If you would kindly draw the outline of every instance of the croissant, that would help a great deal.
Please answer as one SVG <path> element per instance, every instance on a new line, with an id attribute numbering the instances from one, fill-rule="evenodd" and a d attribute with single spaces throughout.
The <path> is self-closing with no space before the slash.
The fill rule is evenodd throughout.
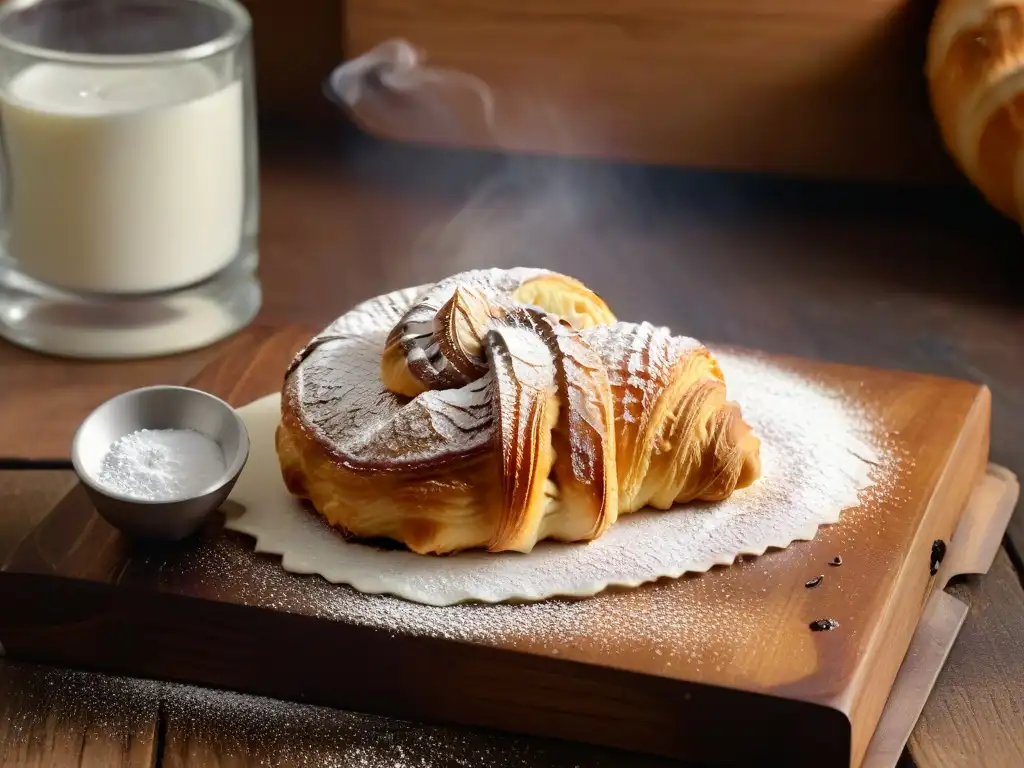
<path id="1" fill-rule="evenodd" d="M 699 343 L 650 324 L 617 322 L 604 301 L 577 280 L 542 269 L 469 271 L 428 286 L 397 291 L 360 304 L 311 340 L 287 368 L 276 445 L 285 483 L 292 494 L 308 501 L 333 526 L 358 539 L 391 539 L 420 554 L 442 554 L 467 549 L 529 552 L 540 540 L 585 541 L 600 537 L 620 516 L 648 506 L 664 509 L 689 500 L 720 500 L 755 481 L 760 474 L 759 443 L 734 403 L 727 401 L 724 377 L 711 353 Z"/>
<path id="2" fill-rule="evenodd" d="M 962 171 L 996 209 L 1014 220 L 1024 221 L 1024 158 L 1021 133 L 1024 127 L 1024 4 L 1010 0 L 942 0 L 937 8 L 928 37 L 926 71 L 931 104 L 945 146 Z"/>

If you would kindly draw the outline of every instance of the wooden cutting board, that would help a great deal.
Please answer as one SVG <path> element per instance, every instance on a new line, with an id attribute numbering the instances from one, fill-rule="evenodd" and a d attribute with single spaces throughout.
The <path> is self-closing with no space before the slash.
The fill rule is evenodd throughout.
<path id="1" fill-rule="evenodd" d="M 73 490 L 17 549 L 0 572 L 0 641 L 11 656 L 229 688 L 421 720 L 452 722 L 562 738 L 691 760 L 794 765 L 860 765 L 927 600 L 954 573 L 930 568 L 934 541 L 948 542 L 987 464 L 991 396 L 985 387 L 936 377 L 785 359 L 785 366 L 823 378 L 874 404 L 907 460 L 895 488 L 805 542 L 705 574 L 602 594 L 592 599 L 527 605 L 427 608 L 284 572 L 274 558 L 253 553 L 251 539 L 222 530 L 218 520 L 187 544 L 161 549 L 133 547 L 97 516 L 80 488 Z M 240 406 L 279 388 L 285 363 L 311 332 L 294 329 L 243 333 L 194 383 Z M 809 622 L 827 616 L 841 621 L 835 632 L 811 632 Z M 804 582 L 823 572 L 824 584 L 809 590 Z M 826 565 L 840 555 L 842 567 Z"/>

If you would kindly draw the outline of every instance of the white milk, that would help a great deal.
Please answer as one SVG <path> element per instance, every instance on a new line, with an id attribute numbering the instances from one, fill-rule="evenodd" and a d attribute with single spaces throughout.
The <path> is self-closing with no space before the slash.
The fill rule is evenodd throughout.
<path id="1" fill-rule="evenodd" d="M 8 251 L 25 274 L 60 288 L 91 292 L 143 292 L 173 289 L 208 278 L 229 264 L 239 248 L 244 204 L 243 95 L 239 81 L 221 88 L 214 73 L 202 64 L 192 63 L 170 68 L 100 68 L 47 63 L 34 65 L 18 74 L 0 96 L 0 109 L 9 165 L 10 202 Z"/>

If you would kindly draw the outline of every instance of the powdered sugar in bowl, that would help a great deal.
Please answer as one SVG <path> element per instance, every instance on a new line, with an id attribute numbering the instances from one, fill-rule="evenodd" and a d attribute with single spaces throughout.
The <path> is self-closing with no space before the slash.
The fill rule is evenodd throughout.
<path id="1" fill-rule="evenodd" d="M 244 423 L 231 406 L 210 394 L 186 387 L 152 386 L 123 393 L 103 403 L 86 418 L 75 435 L 71 452 L 74 468 L 100 516 L 125 533 L 136 538 L 177 541 L 196 531 L 227 498 L 249 456 L 249 439 Z"/>

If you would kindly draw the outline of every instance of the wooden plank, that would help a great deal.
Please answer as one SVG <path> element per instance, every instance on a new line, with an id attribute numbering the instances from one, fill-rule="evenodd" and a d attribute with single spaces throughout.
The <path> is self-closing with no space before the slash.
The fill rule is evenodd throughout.
<path id="1" fill-rule="evenodd" d="M 298 768 L 309 766 L 359 766 L 370 767 L 465 765 L 477 768 L 567 768 L 584 765 L 600 768 L 655 768 L 665 762 L 654 758 L 550 740 L 517 738 L 499 733 L 429 726 L 230 692 L 7 661 L 0 663 L 0 768 L 60 767 L 107 768 L 218 766 L 225 768 L 264 765 Z"/>
<path id="2" fill-rule="evenodd" d="M 214 765 L 392 765 L 398 762 L 432 765 L 438 754 L 450 756 L 453 764 L 497 766 L 655 765 L 638 757 L 587 749 L 578 745 L 526 740 L 465 730 L 430 727 L 231 693 L 170 685 L 159 690 L 167 723 L 163 766 Z M 951 592 L 972 604 L 972 613 L 911 740 L 911 748 L 918 768 L 977 767 L 977 754 L 986 755 L 987 765 L 1016 765 L 1024 752 L 1018 727 L 1024 707 L 1024 692 L 1013 670 L 1022 652 L 1020 637 L 1024 636 L 1024 597 L 1004 553 L 988 576 L 954 587 Z M 0 765 L 150 765 L 146 761 L 113 762 L 114 750 L 102 751 L 101 722 L 125 702 L 138 702 L 145 688 L 121 679 L 7 662 L 0 671 Z M 103 694 L 107 711 L 93 711 L 49 725 L 38 711 L 56 703 L 58 713 L 76 712 L 88 701 L 94 707 L 97 688 Z M 37 698 L 47 688 L 63 690 L 61 697 Z M 74 762 L 82 748 L 95 761 Z"/>
<path id="3" fill-rule="evenodd" d="M 190 386 L 215 394 L 236 407 L 246 404 L 267 394 L 279 391 L 283 384 L 285 367 L 313 334 L 310 329 L 294 325 L 278 327 L 256 326 L 226 342 L 218 356 L 189 381 Z"/>
<path id="4" fill-rule="evenodd" d="M 0 398 L 0 422 L 6 426 L 0 432 L 0 459 L 68 459 L 74 431 L 90 411 L 106 399 L 129 389 L 157 384 L 185 384 L 194 381 L 206 365 L 230 348 L 237 350 L 262 348 L 283 355 L 284 361 L 291 352 L 274 346 L 280 341 L 280 330 L 254 324 L 231 338 L 209 348 L 178 356 L 151 360 L 116 363 L 71 361 L 49 358 L 22 350 L 0 341 L 0 391 L 14 392 L 17 396 Z M 248 365 L 257 361 L 243 359 L 232 375 L 243 373 Z M 215 380 L 205 384 L 200 380 L 199 387 L 219 385 Z M 280 385 L 275 381 L 266 392 Z"/>
<path id="5" fill-rule="evenodd" d="M 475 768 L 573 768 L 583 765 L 595 768 L 653 768 L 666 765 L 665 760 L 558 741 L 514 737 L 493 732 L 430 726 L 247 695 L 170 684 L 163 687 L 164 745 L 161 765 L 165 768 L 214 765 L 224 768 L 264 765 L 297 768 L 309 766 L 362 766 L 369 768 L 468 766 Z"/>
<path id="6" fill-rule="evenodd" d="M 0 765 L 4 768 L 34 768 L 76 766 L 83 768 L 149 768 L 156 764 L 158 698 L 154 690 L 111 677 L 0 660 Z"/>
<path id="7" fill-rule="evenodd" d="M 1005 552 L 1001 551 L 988 575 L 970 580 L 949 589 L 953 594 L 971 605 L 968 617 L 910 741 L 911 753 L 920 768 L 976 768 L 980 766 L 1024 766 L 1024 590 Z"/>
<path id="8" fill-rule="evenodd" d="M 91 410 L 109 397 L 132 388 L 157 384 L 184 384 L 198 373 L 204 365 L 218 353 L 220 345 L 188 354 L 151 360 L 116 363 L 72 361 L 48 357 L 24 350 L 0 340 L 0 389 L 4 394 L 0 401 L 0 459 L 47 460 L 69 458 L 71 441 L 78 426 Z"/>

